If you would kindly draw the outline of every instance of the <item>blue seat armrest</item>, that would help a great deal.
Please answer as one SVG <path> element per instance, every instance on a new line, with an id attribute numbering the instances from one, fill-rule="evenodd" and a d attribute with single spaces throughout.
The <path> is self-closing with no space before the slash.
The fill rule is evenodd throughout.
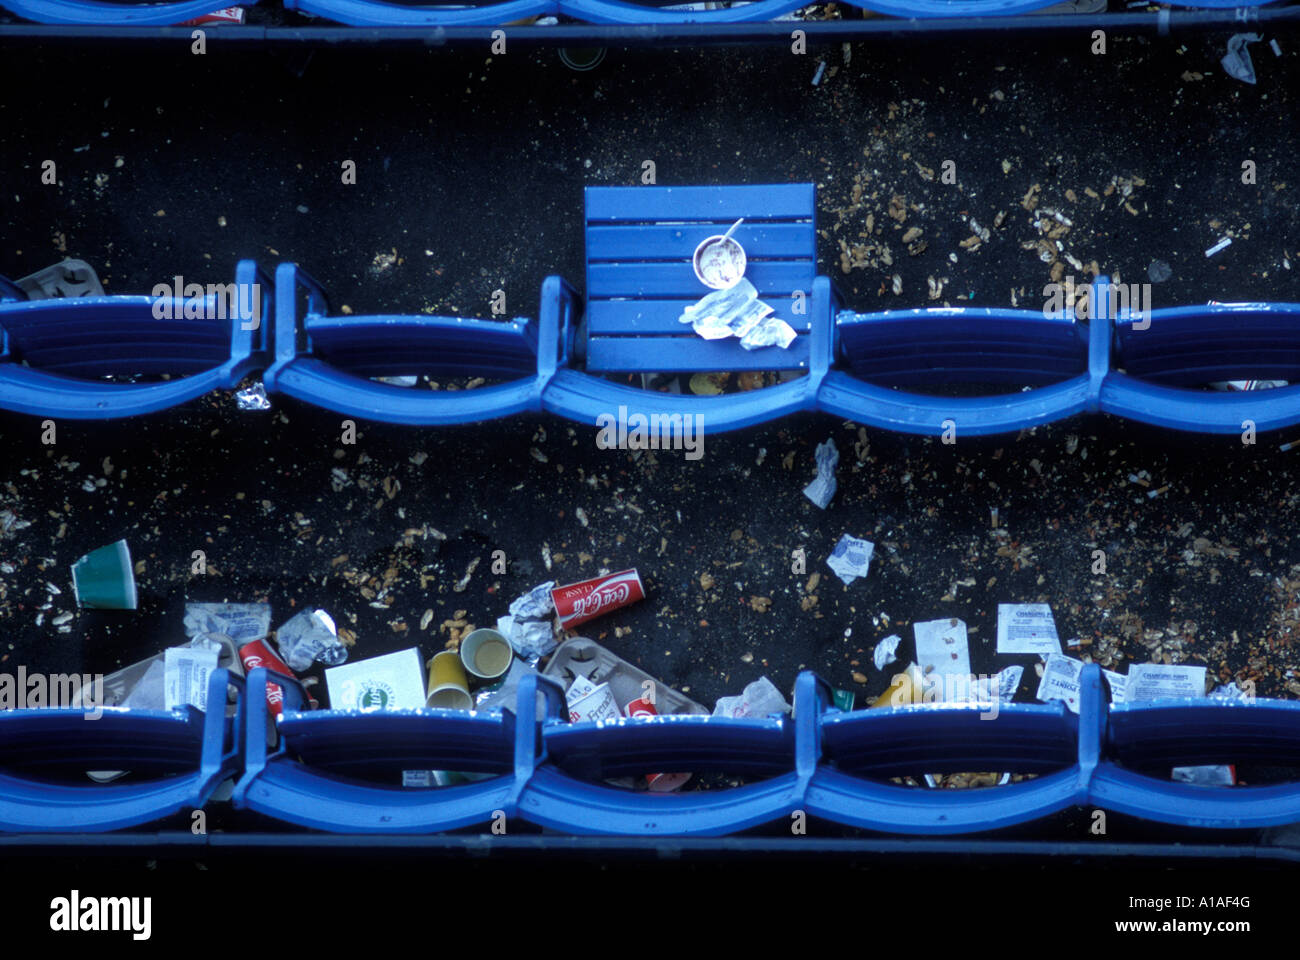
<path id="1" fill-rule="evenodd" d="M 203 720 L 199 786 L 204 798 L 236 765 L 236 760 L 243 752 L 242 729 L 246 701 L 244 678 L 225 669 L 216 669 L 209 675 L 207 701 L 208 707 Z M 227 688 L 233 684 L 238 691 L 235 713 L 231 724 L 226 716 Z"/>
<path id="2" fill-rule="evenodd" d="M 236 268 L 236 308 L 231 315 L 231 375 L 236 378 L 255 364 L 263 368 L 267 361 L 275 314 L 274 282 L 269 274 L 252 259 L 239 261 Z M 245 305 L 250 307 L 246 314 Z"/>
<path id="3" fill-rule="evenodd" d="M 321 284 L 295 263 L 287 262 L 278 264 L 275 275 L 275 308 L 273 341 L 274 361 L 265 374 L 264 381 L 268 389 L 272 388 L 276 376 L 299 355 L 298 334 L 303 325 L 299 321 L 296 298 L 300 290 L 305 291 L 308 297 L 307 316 L 323 316 L 329 313 L 328 298 Z"/>
<path id="4" fill-rule="evenodd" d="M 273 753 L 268 753 L 266 729 L 268 724 L 269 710 L 267 699 L 267 687 L 272 683 L 279 684 L 284 694 L 284 709 L 297 711 L 306 701 L 305 689 L 298 680 L 265 667 L 257 667 L 248 673 L 244 696 L 243 725 L 244 740 L 243 744 L 244 770 L 235 787 L 234 804 L 242 807 L 249 787 L 265 769 L 270 759 L 286 754 L 286 746 L 282 739 L 277 745 Z"/>
<path id="5" fill-rule="evenodd" d="M 568 365 L 574 354 L 577 320 L 582 302 L 581 297 L 572 286 L 560 276 L 552 275 L 543 280 L 540 299 L 537 352 L 539 394 L 558 368 Z"/>

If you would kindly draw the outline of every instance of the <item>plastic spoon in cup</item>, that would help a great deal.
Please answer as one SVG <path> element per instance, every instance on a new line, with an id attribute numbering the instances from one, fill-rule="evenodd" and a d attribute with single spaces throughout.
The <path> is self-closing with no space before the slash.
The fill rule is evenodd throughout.
<path id="1" fill-rule="evenodd" d="M 722 238 L 722 242 L 724 242 L 731 237 L 731 236 L 737 228 L 744 220 L 743 216 L 735 222 L 725 233 Z"/>

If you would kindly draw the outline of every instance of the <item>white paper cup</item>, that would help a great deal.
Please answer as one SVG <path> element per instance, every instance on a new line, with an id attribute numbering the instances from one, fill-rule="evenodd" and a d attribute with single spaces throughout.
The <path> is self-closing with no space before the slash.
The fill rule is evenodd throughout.
<path id="1" fill-rule="evenodd" d="M 698 245 L 693 256 L 693 265 L 696 276 L 704 285 L 713 289 L 727 289 L 737 284 L 744 275 L 747 264 L 746 254 L 740 243 L 733 237 L 715 235 L 707 238 Z"/>
<path id="2" fill-rule="evenodd" d="M 467 672 L 477 678 L 485 680 L 494 680 L 503 676 L 509 669 L 513 659 L 513 651 L 509 642 L 503 634 L 491 628 L 481 628 L 473 631 L 460 642 L 459 653 L 461 662 Z"/>

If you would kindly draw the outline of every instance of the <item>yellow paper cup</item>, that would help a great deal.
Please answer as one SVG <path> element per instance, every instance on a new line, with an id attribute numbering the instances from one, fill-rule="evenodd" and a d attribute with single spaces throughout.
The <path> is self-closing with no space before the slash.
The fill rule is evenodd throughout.
<path id="1" fill-rule="evenodd" d="M 461 641 L 459 649 L 460 660 L 466 671 L 477 678 L 485 680 L 493 680 L 502 676 L 509 670 L 513 657 L 513 650 L 504 635 L 494 629 L 482 628 L 473 631 Z"/>
<path id="2" fill-rule="evenodd" d="M 427 687 L 428 691 L 426 706 L 437 708 L 463 710 L 473 710 L 474 702 L 468 690 L 468 680 L 458 653 L 451 651 L 443 651 L 432 658 L 428 663 L 429 671 Z"/>

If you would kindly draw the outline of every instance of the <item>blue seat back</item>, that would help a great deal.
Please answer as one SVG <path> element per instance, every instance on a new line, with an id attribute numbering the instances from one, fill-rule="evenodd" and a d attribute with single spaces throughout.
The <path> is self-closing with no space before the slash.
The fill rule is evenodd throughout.
<path id="1" fill-rule="evenodd" d="M 724 772 L 737 775 L 774 776 L 794 769 L 794 725 L 780 719 L 733 719 L 691 715 L 665 715 L 654 718 L 625 719 L 609 723 L 557 723 L 546 726 L 543 737 L 548 758 L 572 775 L 592 780 L 666 771 L 670 766 L 672 772 Z"/>
<path id="2" fill-rule="evenodd" d="M 362 713 L 326 711 L 284 713 L 277 725 L 288 751 L 308 765 L 339 774 L 364 778 L 381 777 L 405 770 L 451 769 L 470 772 L 507 773 L 513 763 L 514 735 L 514 715 L 508 711 L 498 715 L 473 715 L 456 711 L 425 710 L 416 712 Z"/>
<path id="3" fill-rule="evenodd" d="M 940 385 L 951 383 L 1040 384 L 1077 376 L 1088 369 L 1088 330 L 1070 317 L 1049 318 L 1038 312 L 988 308 L 934 308 L 860 314 L 844 311 L 838 315 L 836 329 L 839 353 L 855 376 L 883 386 Z"/>
<path id="4" fill-rule="evenodd" d="M 537 326 L 523 319 L 502 322 L 431 316 L 350 316 L 334 317 L 308 316 L 304 324 L 312 353 L 339 369 L 364 377 L 425 373 L 436 376 L 481 376 L 495 378 L 516 378 L 537 373 Z"/>
<path id="5" fill-rule="evenodd" d="M 105 375 L 152 375 L 193 373 L 219 366 L 231 358 L 231 319 L 185 319 L 183 303 L 170 299 L 173 317 L 156 318 L 154 297 L 120 296 L 5 303 L 0 309 L 0 326 L 5 331 L 7 358 L 45 372 L 83 378 Z M 205 299 L 206 312 L 217 315 L 219 298 Z"/>
<path id="6" fill-rule="evenodd" d="M 1049 704 L 1002 704 L 994 715 L 987 705 L 916 704 L 846 713 L 827 713 L 822 720 L 822 743 L 826 760 L 842 771 L 877 778 L 938 773 L 982 771 L 1012 771 L 1022 773 L 1044 773 L 1069 767 L 1077 762 L 1078 719 L 1060 703 Z"/>
<path id="7" fill-rule="evenodd" d="M 815 273 L 814 185 L 810 184 L 707 187 L 587 187 L 585 192 L 586 272 L 586 312 L 580 339 L 588 371 L 697 372 L 701 371 L 794 369 L 808 367 L 812 285 Z M 706 342 L 678 320 L 684 308 L 712 292 L 696 278 L 691 261 L 697 245 L 709 236 L 723 234 L 741 216 L 746 219 L 733 235 L 747 251 L 747 275 L 764 301 L 799 334 L 789 349 L 767 348 L 746 352 L 734 338 Z"/>
<path id="8" fill-rule="evenodd" d="M 63 708 L 19 710 L 0 712 L 0 769 L 55 772 L 61 770 L 79 774 L 88 769 L 128 769 L 136 773 L 166 774 L 196 767 L 203 741 L 203 714 L 191 707 L 180 711 L 132 710 L 105 708 L 101 717 L 89 720 L 83 711 Z"/>
<path id="9" fill-rule="evenodd" d="M 1189 700 L 1162 700 L 1112 705 L 1107 730 L 1108 753 L 1125 766 L 1166 768 L 1186 765 L 1227 764 L 1252 761 L 1273 766 L 1300 766 L 1300 701 L 1262 700 L 1249 701 Z"/>
<path id="10" fill-rule="evenodd" d="M 1236 303 L 1152 310 L 1150 317 L 1137 319 L 1119 310 L 1116 319 L 1117 366 L 1123 368 L 1129 375 L 1149 382 L 1173 386 L 1193 386 L 1234 379 L 1267 379 L 1300 380 L 1300 304 Z"/>

